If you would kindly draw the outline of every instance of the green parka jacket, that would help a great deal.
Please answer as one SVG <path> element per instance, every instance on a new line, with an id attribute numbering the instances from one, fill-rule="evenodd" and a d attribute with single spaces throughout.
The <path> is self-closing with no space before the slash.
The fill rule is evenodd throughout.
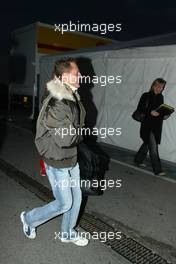
<path id="1" fill-rule="evenodd" d="M 73 92 L 70 86 L 52 80 L 47 83 L 46 94 L 49 94 L 51 98 L 46 108 L 42 119 L 38 123 L 36 134 L 35 142 L 41 156 L 47 165 L 58 168 L 62 168 L 71 167 L 75 165 L 77 161 L 77 146 L 80 142 L 82 138 L 80 130 L 84 125 L 85 117 L 86 113 L 77 91 Z"/>

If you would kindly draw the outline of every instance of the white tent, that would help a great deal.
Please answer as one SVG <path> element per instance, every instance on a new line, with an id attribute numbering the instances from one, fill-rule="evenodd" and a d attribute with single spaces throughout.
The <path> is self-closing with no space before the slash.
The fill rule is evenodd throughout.
<path id="1" fill-rule="evenodd" d="M 139 124 L 131 118 L 131 114 L 135 109 L 141 95 L 144 91 L 148 91 L 154 79 L 159 77 L 164 78 L 167 82 L 166 87 L 163 93 L 165 98 L 165 103 L 169 104 L 176 108 L 176 45 L 150 46 L 144 47 L 130 47 L 135 46 L 135 42 L 128 42 L 123 45 L 117 46 L 113 45 L 92 49 L 79 51 L 62 55 L 48 56 L 41 58 L 40 67 L 40 87 L 44 88 L 46 86 L 46 82 L 50 79 L 54 64 L 56 60 L 64 56 L 80 57 L 90 59 L 95 75 L 99 76 L 101 75 L 106 76 L 110 75 L 113 76 L 122 75 L 122 81 L 120 84 L 114 83 L 107 83 L 106 87 L 95 83 L 91 91 L 93 102 L 97 110 L 96 127 L 99 128 L 122 128 L 122 136 L 113 135 L 105 137 L 107 138 L 98 137 L 98 141 L 106 143 L 131 150 L 137 150 L 141 142 L 139 135 Z M 160 155 L 162 159 L 176 163 L 176 141 L 175 137 L 176 133 L 176 124 L 175 113 L 166 121 L 164 121 L 162 140 L 160 148 Z M 145 43 L 145 41 L 138 41 L 137 46 Z M 128 46 L 130 48 L 123 48 Z M 157 45 L 157 41 L 154 43 Z M 41 94 L 43 93 L 43 88 Z"/>

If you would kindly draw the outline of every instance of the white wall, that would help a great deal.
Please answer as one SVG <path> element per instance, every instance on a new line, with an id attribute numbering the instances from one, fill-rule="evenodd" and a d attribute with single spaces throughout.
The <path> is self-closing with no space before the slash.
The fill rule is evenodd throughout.
<path id="1" fill-rule="evenodd" d="M 103 127 L 122 128 L 122 136 L 109 136 L 103 139 L 99 136 L 99 141 L 111 144 L 132 150 L 137 150 L 141 142 L 139 135 L 139 123 L 134 121 L 131 117 L 131 115 L 135 109 L 142 93 L 148 91 L 154 79 L 161 77 L 167 81 L 165 92 L 164 90 L 165 103 L 170 104 L 176 108 L 176 56 L 176 46 L 165 46 L 160 47 L 152 47 L 107 51 L 74 54 L 77 58 L 81 55 L 92 59 L 92 64 L 96 75 L 122 75 L 122 84 L 109 84 L 105 87 L 103 87 L 99 84 L 95 84 L 92 90 L 93 97 L 93 101 L 98 111 L 97 121 L 96 126 L 99 128 Z M 160 149 L 160 154 L 161 158 L 176 163 L 176 141 L 175 137 L 176 133 L 176 123 L 175 114 L 166 121 L 164 121 L 163 134 Z M 41 59 L 40 70 L 40 81 L 41 87 L 45 87 L 45 84 L 50 78 L 54 63 L 60 56 L 47 57 Z"/>

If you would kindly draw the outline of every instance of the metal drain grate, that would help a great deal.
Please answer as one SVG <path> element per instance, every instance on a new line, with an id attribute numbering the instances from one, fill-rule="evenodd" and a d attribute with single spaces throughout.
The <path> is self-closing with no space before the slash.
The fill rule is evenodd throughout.
<path id="1" fill-rule="evenodd" d="M 139 264 L 173 264 L 164 259 L 160 256 L 154 253 L 149 249 L 145 247 L 141 244 L 131 238 L 126 236 L 125 234 L 121 233 L 121 240 L 113 239 L 107 239 L 105 244 L 111 247 L 111 249 L 115 251 L 122 256 L 132 263 Z M 3 172 L 8 176 L 36 195 L 44 201 L 48 202 L 53 200 L 52 192 L 46 187 L 17 169 L 13 166 L 4 160 L 0 159 L 0 167 Z M 80 225 L 83 229 L 91 234 L 103 232 L 118 232 L 113 227 L 104 222 L 100 219 L 86 212 L 83 215 L 80 222 Z"/>
<path id="2" fill-rule="evenodd" d="M 169 264 L 169 262 L 168 262 L 160 256 L 154 253 L 149 249 L 145 247 L 136 241 L 122 233 L 121 234 L 121 239 L 106 239 L 105 244 L 109 246 L 115 251 L 122 256 L 128 260 L 132 263 L 139 264 Z M 94 232 L 98 233 L 103 232 L 116 232 L 113 227 L 110 226 L 105 223 L 101 220 L 88 213 L 84 213 L 80 222 L 80 226 L 91 234 L 94 234 Z"/>

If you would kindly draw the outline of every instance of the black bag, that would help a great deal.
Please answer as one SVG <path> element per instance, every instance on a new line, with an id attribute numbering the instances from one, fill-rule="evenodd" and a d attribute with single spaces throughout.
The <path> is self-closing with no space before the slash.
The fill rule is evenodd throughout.
<path id="1" fill-rule="evenodd" d="M 135 121 L 139 122 L 143 122 L 145 118 L 145 114 L 140 112 L 138 109 L 140 102 L 139 103 L 137 109 L 133 112 L 132 117 Z M 145 109 L 146 111 L 149 105 L 149 98 L 147 98 L 147 100 L 145 102 Z"/>
<path id="2" fill-rule="evenodd" d="M 140 111 L 136 109 L 133 113 L 132 116 L 133 119 L 138 122 L 142 122 L 144 120 L 145 116 L 146 115 L 140 112 L 138 112 Z"/>
<path id="3" fill-rule="evenodd" d="M 83 194 L 84 195 L 98 195 L 102 194 L 102 192 L 99 186 L 99 175 L 98 177 L 99 171 L 99 156 L 92 151 L 84 142 L 81 142 L 78 146 L 78 161 L 80 169 L 80 173 L 81 187 Z"/>

